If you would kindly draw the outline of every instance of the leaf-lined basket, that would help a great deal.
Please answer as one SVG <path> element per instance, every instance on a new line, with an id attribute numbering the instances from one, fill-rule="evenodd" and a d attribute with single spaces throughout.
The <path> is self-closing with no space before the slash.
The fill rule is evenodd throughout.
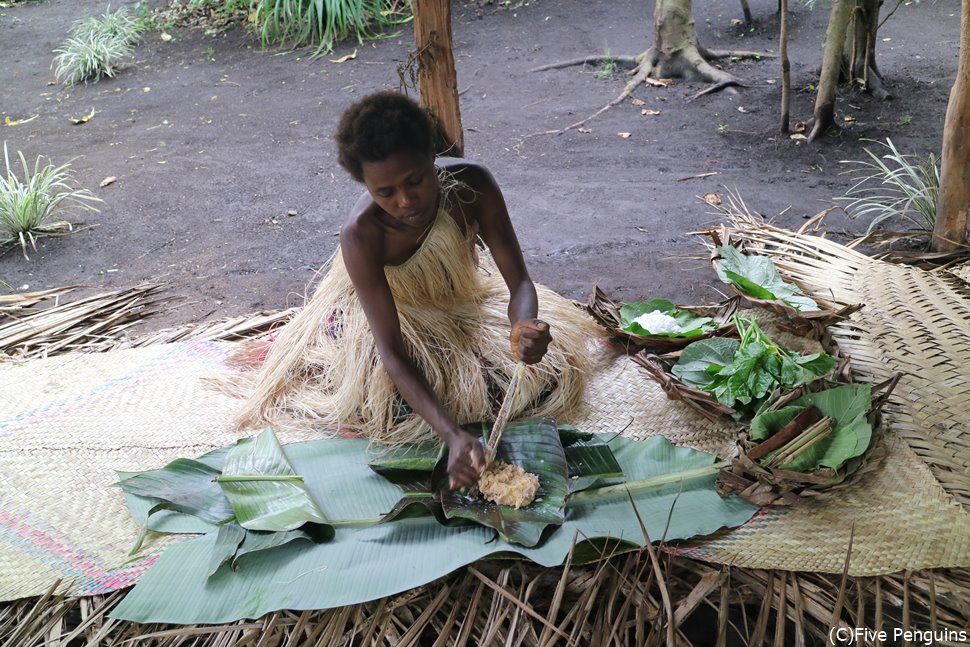
<path id="1" fill-rule="evenodd" d="M 821 340 L 827 327 L 846 319 L 853 313 L 862 308 L 864 304 L 844 304 L 816 294 L 811 295 L 818 309 L 809 311 L 800 311 L 780 299 L 762 298 L 756 293 L 760 293 L 758 285 L 751 285 L 748 290 L 742 289 L 734 281 L 726 283 L 736 295 L 752 304 L 766 309 L 782 316 L 788 320 L 790 331 L 795 334 Z M 730 233 L 727 229 L 722 230 L 710 229 L 705 232 L 712 238 L 711 264 L 713 269 L 718 272 L 717 263 L 723 259 L 718 249 L 727 246 L 732 247 L 742 254 L 758 255 L 754 250 L 746 250 L 740 245 L 730 240 Z"/>
<path id="2" fill-rule="evenodd" d="M 704 317 L 711 317 L 719 325 L 713 330 L 690 336 L 641 335 L 628 331 L 621 326 L 620 306 L 596 285 L 588 298 L 586 309 L 594 319 L 610 333 L 612 342 L 630 355 L 646 350 L 656 353 L 664 353 L 678 350 L 698 340 L 718 336 L 734 334 L 735 329 L 731 323 L 731 319 L 737 310 L 741 299 L 735 298 L 712 306 L 678 306 L 679 309 Z"/>
<path id="3" fill-rule="evenodd" d="M 717 483 L 718 491 L 725 495 L 735 494 L 755 505 L 764 506 L 798 505 L 813 500 L 826 497 L 851 484 L 878 466 L 886 455 L 883 439 L 884 431 L 881 409 L 900 378 L 898 373 L 894 378 L 871 387 L 871 397 L 861 414 L 854 416 L 848 410 L 853 403 L 839 404 L 836 391 L 855 388 L 870 395 L 869 384 L 842 384 L 818 382 L 804 386 L 778 400 L 752 421 L 752 425 L 742 433 L 738 446 L 740 454 L 719 472 Z M 793 405 L 800 402 L 817 405 L 825 415 L 836 414 L 835 426 L 841 429 L 862 421 L 871 431 L 861 451 L 849 452 L 848 458 L 835 465 L 824 465 L 810 471 L 798 471 L 769 466 L 757 458 L 757 449 L 765 440 L 752 439 L 760 418 L 775 416 L 780 421 L 787 421 Z M 838 419 L 839 407 L 847 408 L 844 413 L 855 420 Z M 849 392 L 840 399 L 845 403 L 857 394 Z M 819 448 L 816 453 L 824 453 L 825 448 Z"/>

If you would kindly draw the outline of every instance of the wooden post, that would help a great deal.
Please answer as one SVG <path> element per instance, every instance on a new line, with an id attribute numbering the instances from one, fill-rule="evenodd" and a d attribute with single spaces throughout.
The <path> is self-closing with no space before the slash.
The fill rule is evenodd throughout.
<path id="1" fill-rule="evenodd" d="M 932 244 L 933 251 L 948 252 L 960 251 L 967 243 L 968 208 L 970 210 L 970 33 L 970 0 L 963 0 L 962 5 L 960 54 L 956 78 L 950 93 L 945 120 L 941 161 L 941 181 Z"/>
<path id="2" fill-rule="evenodd" d="M 420 102 L 436 117 L 447 150 L 439 150 L 438 153 L 461 158 L 464 153 L 456 70 L 453 56 L 450 0 L 414 0 L 413 8 L 416 45 L 419 73 Z"/>

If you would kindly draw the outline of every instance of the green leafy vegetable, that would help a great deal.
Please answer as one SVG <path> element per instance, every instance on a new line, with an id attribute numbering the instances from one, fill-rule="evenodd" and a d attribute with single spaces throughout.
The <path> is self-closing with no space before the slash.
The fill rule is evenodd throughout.
<path id="1" fill-rule="evenodd" d="M 810 298 L 802 294 L 798 287 L 783 280 L 770 258 L 763 256 L 741 254 L 735 247 L 729 245 L 716 248 L 720 257 L 715 263 L 715 268 L 721 281 L 725 283 L 733 284 L 746 294 L 758 299 L 772 301 L 781 301 L 800 312 L 819 310 L 818 305 Z"/>
<path id="2" fill-rule="evenodd" d="M 755 318 L 748 320 L 735 316 L 734 321 L 742 338 L 733 356 L 729 356 L 732 345 L 728 339 L 710 339 L 697 341 L 685 348 L 672 372 L 689 386 L 710 392 L 720 403 L 733 408 L 740 414 L 755 412 L 775 390 L 786 392 L 826 374 L 834 368 L 836 360 L 823 352 L 804 356 L 777 345 L 759 327 Z"/>
<path id="3" fill-rule="evenodd" d="M 625 304 L 619 310 L 621 328 L 629 332 L 642 336 L 689 337 L 696 336 L 715 329 L 719 326 L 712 318 L 699 316 L 687 310 L 679 309 L 670 301 L 658 298 L 650 301 L 642 301 Z M 673 318 L 682 330 L 681 332 L 665 332 L 655 333 L 646 329 L 635 321 L 639 316 L 655 311 L 661 312 Z"/>

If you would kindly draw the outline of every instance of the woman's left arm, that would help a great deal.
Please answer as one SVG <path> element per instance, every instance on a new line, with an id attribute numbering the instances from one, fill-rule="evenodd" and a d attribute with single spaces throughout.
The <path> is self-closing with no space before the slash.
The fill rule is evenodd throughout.
<path id="1" fill-rule="evenodd" d="M 477 216 L 479 231 L 508 287 L 510 296 L 508 314 L 512 330 L 510 336 L 513 355 L 528 364 L 538 363 L 545 354 L 552 338 L 548 324 L 538 319 L 538 300 L 534 284 L 529 276 L 517 237 L 511 222 L 504 198 L 492 175 L 482 166 L 473 166 L 468 169 L 470 183 L 476 194 L 473 208 Z"/>

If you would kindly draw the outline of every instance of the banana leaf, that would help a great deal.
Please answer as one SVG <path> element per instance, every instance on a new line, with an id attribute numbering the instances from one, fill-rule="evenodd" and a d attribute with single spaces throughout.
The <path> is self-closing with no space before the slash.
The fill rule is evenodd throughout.
<path id="1" fill-rule="evenodd" d="M 325 524 L 306 523 L 301 527 L 293 530 L 272 532 L 247 530 L 235 522 L 218 527 L 209 566 L 208 575 L 212 575 L 224 564 L 228 562 L 232 570 L 238 570 L 238 559 L 243 555 L 272 549 L 296 541 L 308 541 L 314 543 L 320 543 L 331 541 L 335 534 L 333 527 Z"/>
<path id="2" fill-rule="evenodd" d="M 266 429 L 254 439 L 243 439 L 228 454 L 221 474 L 215 479 L 225 494 L 240 525 L 250 530 L 281 531 L 293 530 L 308 522 L 326 524 L 326 519 L 307 489 L 302 477 L 295 472 L 287 460 L 282 447 L 271 429 Z"/>
<path id="3" fill-rule="evenodd" d="M 624 304 L 619 308 L 620 322 L 620 327 L 629 332 L 642 336 L 687 337 L 697 336 L 715 329 L 719 326 L 713 318 L 701 316 L 687 310 L 680 309 L 668 300 L 659 298 L 648 301 L 641 301 Z M 639 316 L 653 311 L 658 311 L 671 317 L 675 320 L 682 330 L 678 332 L 669 332 L 655 333 L 648 330 L 635 321 Z"/>
<path id="4" fill-rule="evenodd" d="M 809 393 L 793 401 L 790 405 L 776 411 L 762 413 L 752 420 L 750 434 L 753 440 L 761 440 L 769 437 L 782 428 L 804 409 L 814 404 L 825 416 L 833 418 L 833 430 L 829 436 L 813 445 L 784 467 L 791 471 L 809 472 L 822 467 L 838 468 L 847 461 L 865 452 L 871 441 L 872 429 L 866 417 L 872 406 L 870 384 L 849 384 L 814 393 Z"/>
<path id="5" fill-rule="evenodd" d="M 568 485 L 570 494 L 622 478 L 624 474 L 613 453 L 607 444 L 601 441 L 597 442 L 578 441 L 572 445 L 564 448 L 569 478 Z"/>
<path id="6" fill-rule="evenodd" d="M 537 545 L 544 529 L 550 525 L 561 525 L 564 520 L 563 510 L 568 492 L 568 471 L 565 457 L 555 422 L 546 419 L 508 422 L 497 448 L 495 460 L 518 466 L 539 477 L 539 487 L 534 502 L 520 509 L 493 503 L 477 496 L 470 496 L 450 489 L 447 471 L 447 451 L 432 473 L 432 486 L 439 499 L 446 519 L 467 519 L 496 530 L 502 539 L 525 546 Z"/>
<path id="7" fill-rule="evenodd" d="M 735 285 L 742 292 L 758 299 L 773 301 L 780 301 L 800 312 L 819 310 L 818 305 L 810 298 L 802 294 L 799 288 L 795 285 L 784 281 L 770 258 L 764 256 L 743 254 L 731 245 L 716 248 L 721 258 L 715 261 L 715 269 L 722 282 Z"/>
<path id="8" fill-rule="evenodd" d="M 325 609 L 363 602 L 407 591 L 487 556 L 517 554 L 545 566 L 561 565 L 577 538 L 574 563 L 600 558 L 604 547 L 642 547 L 645 541 L 636 512 L 655 541 L 665 536 L 668 541 L 709 534 L 725 526 L 732 527 L 747 521 L 757 509 L 736 497 L 720 498 L 713 487 L 717 466 L 712 455 L 674 446 L 661 437 L 642 442 L 617 437 L 608 443 L 633 489 L 587 490 L 568 499 L 563 525 L 544 534 L 538 545 L 529 548 L 495 538 L 495 530 L 476 525 L 448 528 L 430 517 L 408 518 L 390 523 L 375 523 L 402 498 L 403 491 L 368 468 L 367 441 L 355 439 L 333 439 L 286 445 L 286 453 L 295 472 L 305 475 L 307 487 L 337 532 L 329 543 L 294 541 L 274 549 L 238 556 L 238 572 L 222 567 L 208 578 L 216 532 L 170 546 L 110 615 L 130 621 L 184 624 L 230 622 L 243 618 L 255 618 L 279 609 Z M 650 479 L 661 479 L 648 486 L 638 486 Z"/>
<path id="9" fill-rule="evenodd" d="M 153 499 L 150 511 L 171 510 L 190 515 L 212 524 L 222 524 L 234 518 L 234 512 L 226 497 L 214 479 L 220 475 L 219 470 L 197 460 L 180 458 L 171 462 L 161 469 L 138 473 L 116 483 L 125 493 Z"/>

